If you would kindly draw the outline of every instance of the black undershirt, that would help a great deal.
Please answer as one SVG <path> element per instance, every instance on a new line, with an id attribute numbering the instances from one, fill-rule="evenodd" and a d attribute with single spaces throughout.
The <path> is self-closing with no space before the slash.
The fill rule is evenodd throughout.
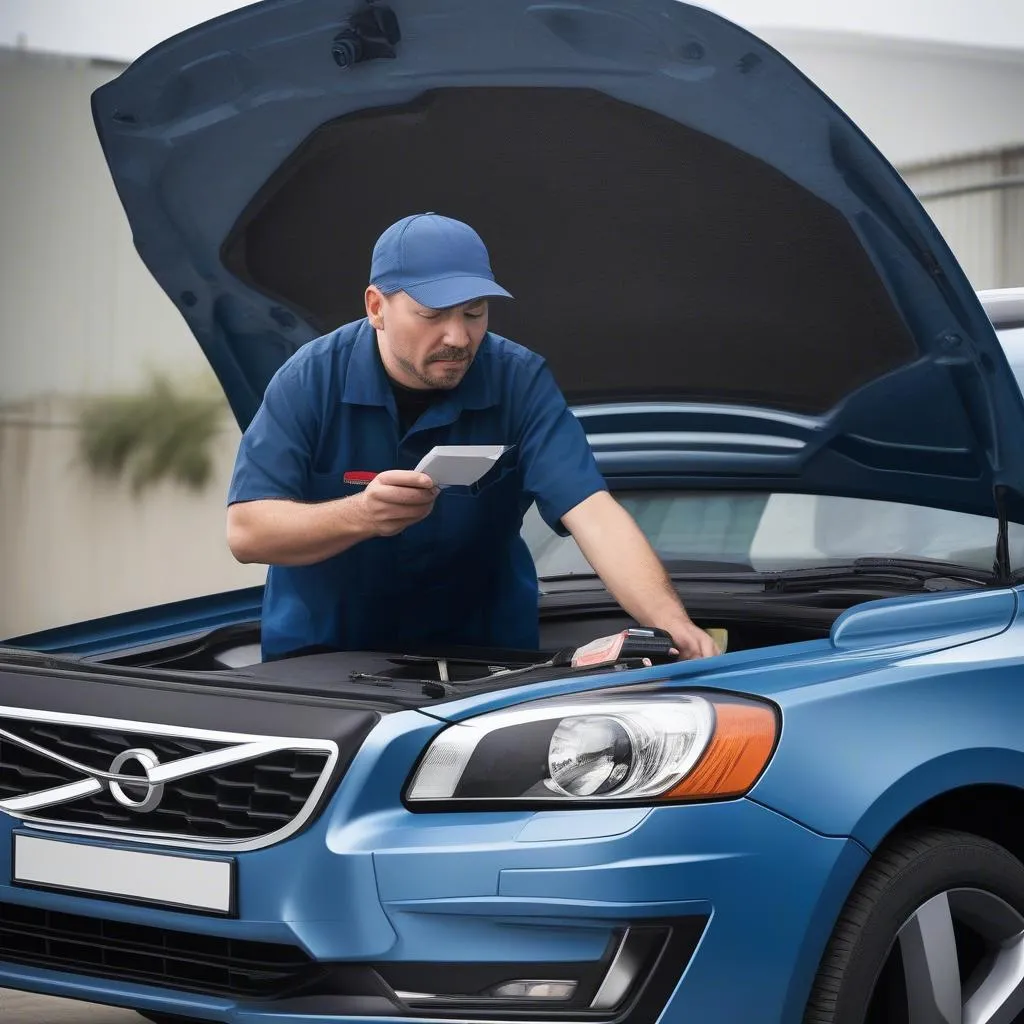
<path id="1" fill-rule="evenodd" d="M 397 382 L 388 374 L 381 357 L 379 347 L 374 345 L 380 366 L 393 393 L 398 416 L 400 437 L 404 436 L 426 409 L 436 401 L 440 393 L 439 389 L 418 389 L 410 388 Z"/>
<path id="2" fill-rule="evenodd" d="M 421 415 L 431 405 L 438 399 L 438 389 L 417 389 L 409 388 L 395 381 L 389 375 L 388 382 L 394 396 L 399 421 L 400 435 L 404 436 Z"/>

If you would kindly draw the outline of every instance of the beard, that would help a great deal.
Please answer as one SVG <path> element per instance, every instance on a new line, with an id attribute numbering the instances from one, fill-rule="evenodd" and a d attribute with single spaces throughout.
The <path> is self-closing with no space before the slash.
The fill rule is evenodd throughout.
<path id="1" fill-rule="evenodd" d="M 467 371 L 472 359 L 463 349 L 444 349 L 427 359 L 423 369 L 417 368 L 411 361 L 398 356 L 397 361 L 404 371 L 428 387 L 434 389 L 450 390 L 459 384 Z M 429 374 L 432 364 L 458 360 L 459 366 L 449 366 L 433 375 Z"/>

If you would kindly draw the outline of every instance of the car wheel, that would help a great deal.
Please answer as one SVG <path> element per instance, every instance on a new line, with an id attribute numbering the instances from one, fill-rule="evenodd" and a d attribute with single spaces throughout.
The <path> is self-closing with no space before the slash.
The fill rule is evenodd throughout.
<path id="1" fill-rule="evenodd" d="M 1024 1019 L 1024 865 L 1004 848 L 979 836 L 948 830 L 923 830 L 901 834 L 885 844 L 866 868 L 843 909 L 822 960 L 804 1016 L 804 1024 L 1013 1024 Z"/>

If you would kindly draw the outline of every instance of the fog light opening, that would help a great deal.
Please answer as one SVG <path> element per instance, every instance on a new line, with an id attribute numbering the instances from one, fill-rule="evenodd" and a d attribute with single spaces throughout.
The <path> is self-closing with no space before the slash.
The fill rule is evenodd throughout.
<path id="1" fill-rule="evenodd" d="M 522 979 L 507 982 L 492 988 L 488 994 L 500 999 L 561 1000 L 571 999 L 577 988 L 577 982 L 573 980 L 544 980 Z"/>
<path id="2" fill-rule="evenodd" d="M 708 921 L 707 915 L 689 915 L 678 918 L 619 923 L 608 934 L 599 959 L 519 962 L 477 961 L 442 962 L 428 961 L 378 963 L 372 966 L 376 977 L 390 1001 L 410 1018 L 429 1017 L 452 1024 L 540 1024 L 542 1018 L 549 1024 L 612 1024 L 628 1011 L 631 1024 L 655 1024 L 693 954 Z"/>
<path id="3" fill-rule="evenodd" d="M 469 1006 L 499 1002 L 546 1003 L 571 1000 L 576 991 L 579 982 L 569 979 L 514 979 L 494 986 L 482 992 L 474 994 L 434 993 L 395 991 L 396 996 L 407 1004 L 428 1003 L 432 1004 L 447 1003 Z"/>

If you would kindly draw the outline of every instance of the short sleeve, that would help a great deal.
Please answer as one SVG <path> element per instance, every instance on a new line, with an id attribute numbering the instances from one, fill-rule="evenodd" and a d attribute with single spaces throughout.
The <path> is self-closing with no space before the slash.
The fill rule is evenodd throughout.
<path id="1" fill-rule="evenodd" d="M 315 448 L 318 422 L 317 389 L 307 379 L 309 366 L 290 360 L 271 379 L 260 407 L 242 437 L 236 459 L 228 495 L 228 504 L 264 499 L 304 500 L 313 452 Z"/>
<path id="2" fill-rule="evenodd" d="M 570 410 L 550 371 L 543 362 L 539 362 L 525 383 L 520 400 L 524 406 L 519 433 L 519 462 L 525 491 L 533 496 L 543 519 L 552 530 L 561 535 L 568 534 L 561 522 L 562 516 L 591 495 L 607 489 L 582 426 Z"/>

